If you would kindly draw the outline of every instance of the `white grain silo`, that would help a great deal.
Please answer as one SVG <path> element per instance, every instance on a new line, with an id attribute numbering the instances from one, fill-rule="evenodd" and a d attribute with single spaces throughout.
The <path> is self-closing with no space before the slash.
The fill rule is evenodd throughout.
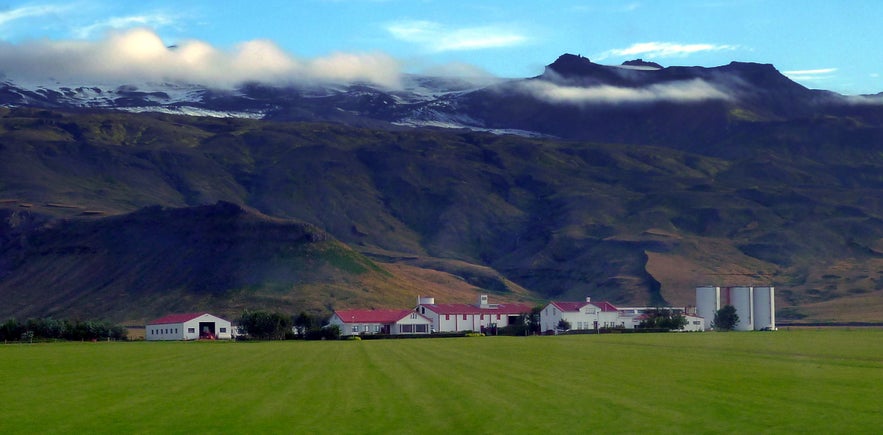
<path id="1" fill-rule="evenodd" d="M 739 286 L 730 288 L 729 300 L 729 304 L 733 306 L 736 310 L 739 320 L 736 324 L 734 329 L 740 331 L 749 331 L 754 328 L 753 311 L 754 306 L 753 289 L 752 287 Z"/>
<path id="2" fill-rule="evenodd" d="M 775 330 L 775 310 L 774 287 L 754 287 L 753 292 L 753 314 L 754 318 L 753 325 L 754 330 L 762 330 L 766 329 Z"/>
<path id="3" fill-rule="evenodd" d="M 704 318 L 704 329 L 711 329 L 712 323 L 716 312 L 720 307 L 720 288 L 712 286 L 702 286 L 696 288 L 696 309 L 697 315 Z"/>

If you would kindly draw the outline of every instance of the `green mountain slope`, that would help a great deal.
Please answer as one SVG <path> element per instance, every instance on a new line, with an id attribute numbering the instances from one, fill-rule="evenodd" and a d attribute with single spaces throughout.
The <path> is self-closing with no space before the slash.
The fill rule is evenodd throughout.
<path id="1" fill-rule="evenodd" d="M 622 304 L 693 303 L 693 287 L 710 283 L 725 285 L 771 283 L 777 286 L 782 316 L 820 318 L 831 315 L 846 320 L 865 319 L 867 300 L 883 297 L 883 224 L 883 156 L 880 128 L 833 117 L 807 122 L 759 122 L 733 118 L 726 141 L 677 148 L 561 141 L 454 131 L 362 129 L 337 125 L 206 119 L 155 115 L 75 114 L 18 109 L 6 112 L 0 121 L 0 207 L 5 208 L 0 297 L 17 305 L 0 314 L 31 315 L 27 296 L 36 287 L 78 307 L 77 295 L 135 291 L 140 276 L 154 292 L 176 292 L 168 304 L 206 304 L 214 288 L 305 288 L 335 274 L 320 269 L 311 283 L 298 282 L 300 252 L 274 268 L 275 255 L 256 255 L 256 234 L 225 243 L 242 251 L 221 263 L 199 260 L 202 268 L 168 271 L 152 260 L 150 268 L 137 269 L 141 257 L 133 246 L 154 243 L 156 236 L 145 230 L 108 258 L 123 259 L 138 271 L 125 276 L 102 269 L 74 271 L 74 265 L 40 256 L 16 246 L 59 216 L 78 222 L 123 222 L 155 209 L 112 218 L 147 206 L 190 207 L 225 201 L 250 207 L 265 215 L 308 223 L 371 259 L 377 274 L 390 273 L 399 284 L 373 286 L 381 293 L 370 296 L 319 289 L 300 301 L 318 309 L 335 303 L 409 305 L 413 296 L 439 291 L 423 273 L 460 277 L 472 291 L 494 291 L 502 298 L 579 299 L 589 296 Z M 225 232 L 196 219 L 180 234 Z M 243 262 L 265 274 L 233 273 Z M 89 312 L 110 312 L 121 307 L 96 304 Z M 360 286 L 331 278 L 337 289 Z M 180 220 L 168 210 L 165 220 Z M 156 275 L 179 277 L 167 282 Z"/>

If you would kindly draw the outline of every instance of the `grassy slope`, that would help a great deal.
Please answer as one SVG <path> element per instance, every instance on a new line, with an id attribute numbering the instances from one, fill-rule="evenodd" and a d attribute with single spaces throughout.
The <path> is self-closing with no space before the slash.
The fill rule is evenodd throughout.
<path id="1" fill-rule="evenodd" d="M 728 333 L 486 338 L 341 342 L 212 343 L 74 343 L 39 345 L 9 345 L 0 347 L 0 399 L 0 433 L 140 432 L 439 433 L 603 432 L 608 433 L 759 433 L 868 433 L 883 424 L 878 407 L 883 339 L 881 330 L 798 330 L 773 333 Z"/>

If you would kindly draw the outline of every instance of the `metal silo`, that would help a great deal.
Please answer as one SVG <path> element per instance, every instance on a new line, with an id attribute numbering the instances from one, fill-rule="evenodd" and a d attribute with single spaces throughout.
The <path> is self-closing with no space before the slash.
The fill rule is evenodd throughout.
<path id="1" fill-rule="evenodd" d="M 753 292 L 753 310 L 754 320 L 753 325 L 755 330 L 761 330 L 768 329 L 775 330 L 775 310 L 774 287 L 754 287 Z"/>
<path id="2" fill-rule="evenodd" d="M 754 306 L 753 287 L 743 287 L 732 287 L 730 290 L 730 303 L 736 310 L 739 320 L 736 324 L 734 329 L 740 331 L 749 331 L 753 329 L 754 325 L 754 321 L 753 310 Z"/>
<path id="3" fill-rule="evenodd" d="M 697 315 L 704 318 L 704 329 L 710 329 L 716 312 L 720 307 L 720 288 L 712 286 L 702 286 L 696 288 L 696 309 Z"/>

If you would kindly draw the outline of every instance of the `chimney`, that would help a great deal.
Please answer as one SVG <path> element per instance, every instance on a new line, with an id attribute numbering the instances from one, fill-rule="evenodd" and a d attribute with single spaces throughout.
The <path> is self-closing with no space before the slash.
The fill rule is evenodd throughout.
<path id="1" fill-rule="evenodd" d="M 585 300 L 588 303 L 592 302 L 591 301 L 591 297 L 586 297 Z"/>
<path id="2" fill-rule="evenodd" d="M 487 308 L 489 307 L 488 300 L 488 295 L 479 295 L 479 307 L 482 308 Z"/>

